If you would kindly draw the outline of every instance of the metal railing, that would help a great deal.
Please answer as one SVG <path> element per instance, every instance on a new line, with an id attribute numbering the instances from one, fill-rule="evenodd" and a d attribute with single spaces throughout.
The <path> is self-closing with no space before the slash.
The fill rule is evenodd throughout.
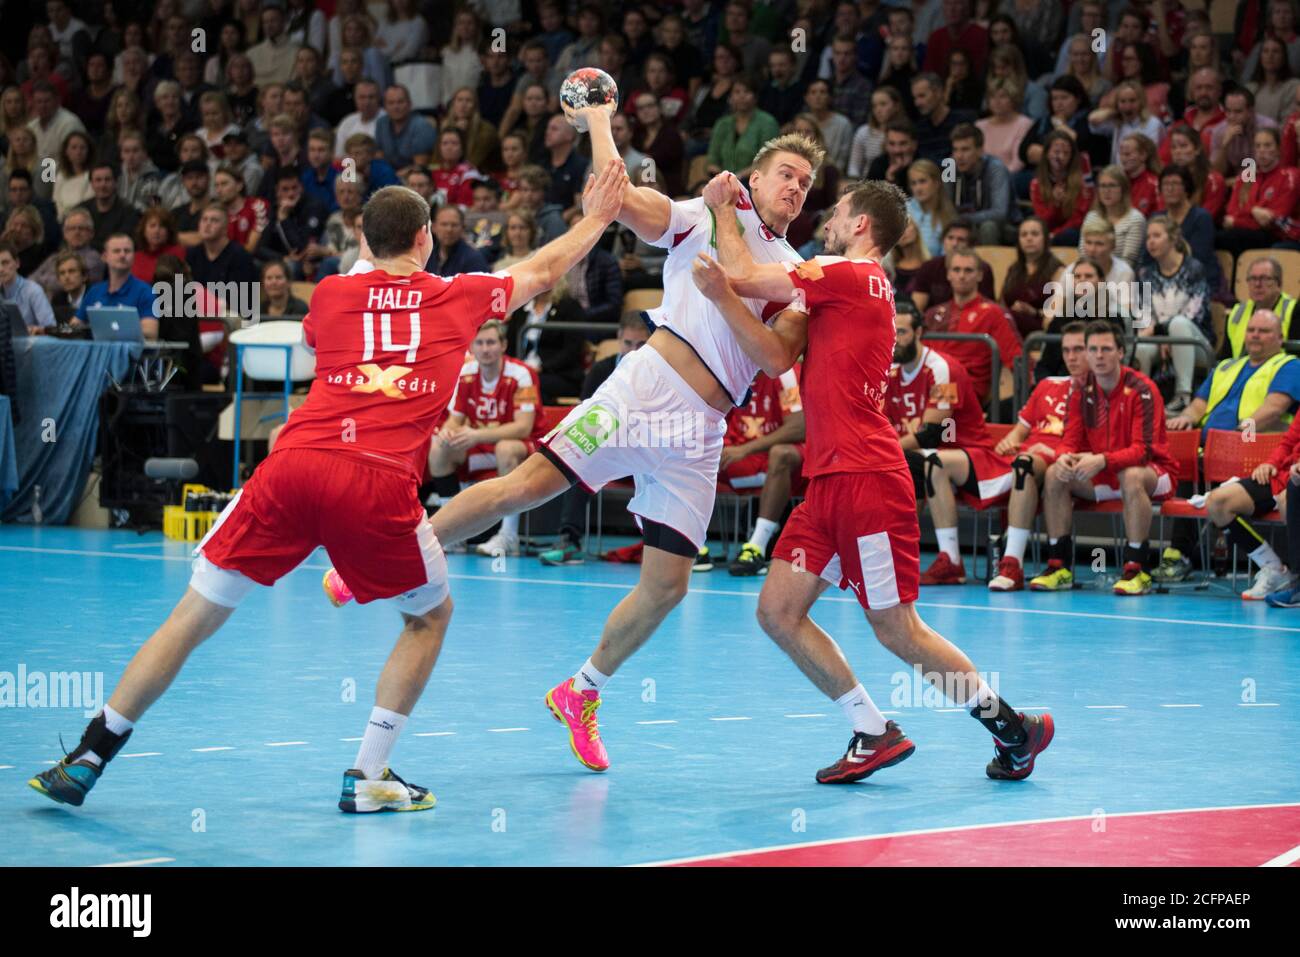
<path id="1" fill-rule="evenodd" d="M 923 333 L 925 342 L 945 341 L 970 341 L 981 342 L 989 348 L 991 355 L 989 394 L 985 402 L 987 422 L 1000 423 L 1000 391 L 1001 371 L 1000 350 L 996 341 L 991 335 L 985 334 L 941 332 L 927 332 Z"/>

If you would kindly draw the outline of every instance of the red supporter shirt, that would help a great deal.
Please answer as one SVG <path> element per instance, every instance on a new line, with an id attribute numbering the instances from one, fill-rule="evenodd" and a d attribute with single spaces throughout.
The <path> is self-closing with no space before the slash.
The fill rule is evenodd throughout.
<path id="1" fill-rule="evenodd" d="M 1287 116 L 1279 131 L 1281 140 L 1281 153 L 1280 162 L 1282 166 L 1300 166 L 1300 156 L 1297 148 L 1299 144 L 1300 130 L 1297 126 L 1300 121 L 1300 110 L 1296 110 Z"/>
<path id="2" fill-rule="evenodd" d="M 1094 192 L 1093 188 L 1085 183 L 1080 192 L 1072 208 L 1061 208 L 1052 203 L 1049 197 L 1044 197 L 1038 178 L 1036 177 L 1030 182 L 1030 197 L 1035 215 L 1044 220 L 1047 226 L 1049 235 L 1054 235 L 1062 230 L 1081 227 L 1083 221 L 1093 202 Z"/>
<path id="3" fill-rule="evenodd" d="M 1106 469 L 1114 473 L 1133 466 L 1157 465 L 1169 473 L 1172 481 L 1177 481 L 1178 466 L 1168 449 L 1164 404 L 1159 391 L 1148 377 L 1130 367 L 1121 367 L 1119 380 L 1110 394 L 1104 392 L 1091 371 L 1084 385 L 1070 392 L 1063 437 L 1058 448 L 1058 455 L 1085 452 L 1105 454 Z"/>
<path id="4" fill-rule="evenodd" d="M 1070 376 L 1046 377 L 1039 382 L 1021 410 L 1019 416 L 1019 423 L 1030 430 L 1020 447 L 1022 451 L 1040 443 L 1056 450 L 1060 446 L 1064 432 L 1064 422 L 1073 381 Z"/>
<path id="5" fill-rule="evenodd" d="M 498 377 L 490 384 L 485 382 L 478 362 L 472 358 L 463 365 L 451 404 L 451 413 L 465 416 L 470 428 L 480 428 L 511 423 L 520 412 L 538 412 L 538 384 L 533 370 L 524 362 L 505 356 Z M 544 435 L 542 415 L 535 414 L 533 429 L 527 439 L 537 439 Z"/>
<path id="6" fill-rule="evenodd" d="M 799 387 L 800 363 L 793 367 L 774 379 L 761 372 L 755 377 L 748 405 L 734 407 L 727 417 L 727 431 L 724 437 L 724 446 L 740 445 L 771 433 L 781 426 L 789 415 L 803 410 Z"/>
<path id="7" fill-rule="evenodd" d="M 969 375 L 959 360 L 923 345 L 921 361 L 910 374 L 898 364 L 891 366 L 886 397 L 886 413 L 899 436 L 909 431 L 908 423 L 915 419 L 914 427 L 919 427 L 919 420 L 928 409 L 938 409 L 953 419 L 954 429 L 944 431 L 945 438 L 940 447 L 984 448 L 992 450 L 996 445 L 987 429 L 983 411 Z"/>
<path id="8" fill-rule="evenodd" d="M 466 207 L 471 206 L 473 186 L 480 178 L 472 164 L 462 162 L 452 169 L 436 169 L 431 172 L 435 189 L 445 192 L 447 203 Z"/>
<path id="9" fill-rule="evenodd" d="M 1266 231 L 1282 239 L 1300 239 L 1300 224 L 1293 217 L 1297 199 L 1300 195 L 1300 169 L 1280 164 L 1267 172 L 1258 169 L 1255 182 L 1247 184 L 1242 176 L 1238 179 L 1224 215 L 1234 218 L 1234 228 L 1260 229 L 1259 223 L 1250 212 L 1253 207 L 1264 207 L 1276 218 Z"/>
<path id="10" fill-rule="evenodd" d="M 1300 456 L 1300 417 L 1297 417 L 1291 424 L 1280 443 L 1267 461 L 1274 466 L 1279 474 L 1285 474 Z"/>
<path id="11" fill-rule="evenodd" d="M 925 325 L 927 332 L 945 332 L 990 335 L 998 345 L 1000 363 L 1008 369 L 1022 352 L 1022 343 L 1001 306 L 978 294 L 964 306 L 957 307 L 955 300 L 934 307 L 926 312 Z M 986 344 L 975 341 L 942 341 L 939 346 L 945 354 L 958 360 L 969 375 L 981 400 L 988 395 L 992 379 L 992 356 Z"/>
<path id="12" fill-rule="evenodd" d="M 267 201 L 256 197 L 245 197 L 243 204 L 236 212 L 230 215 L 228 222 L 228 238 L 242 247 L 246 246 L 249 236 L 254 232 L 264 232 L 269 223 L 270 213 Z"/>
<path id="13" fill-rule="evenodd" d="M 1199 115 L 1197 108 L 1193 106 L 1186 109 L 1178 124 L 1172 125 L 1186 125 L 1201 133 L 1225 119 L 1225 114 L 1222 105 L 1218 105 L 1208 118 L 1198 126 L 1194 122 Z M 1158 157 L 1162 166 L 1167 166 L 1172 163 L 1171 138 L 1167 130 L 1158 147 Z M 1203 142 L 1209 152 L 1208 139 L 1203 136 Z"/>
<path id="14" fill-rule="evenodd" d="M 809 313 L 808 336 L 801 379 L 801 393 L 807 420 L 805 474 L 808 478 L 840 472 L 877 472 L 907 467 L 895 432 L 883 410 L 895 337 L 894 291 L 888 276 L 879 264 L 871 260 L 853 261 L 838 257 L 820 256 L 804 262 L 784 264 Z"/>
<path id="15" fill-rule="evenodd" d="M 1158 176 L 1145 168 L 1138 176 L 1130 179 L 1130 199 L 1131 205 L 1146 217 L 1151 216 L 1160 201 Z"/>
<path id="16" fill-rule="evenodd" d="M 274 454 L 293 448 L 328 449 L 370 463 L 404 471 L 418 482 L 423 470 L 430 436 L 452 398 L 467 347 L 484 320 L 504 315 L 514 284 L 509 275 L 461 274 L 449 280 L 422 272 L 399 278 L 377 270 L 356 275 L 327 277 L 317 285 L 303 329 L 306 344 L 316 350 L 316 376 L 306 402 L 291 415 L 275 445 Z"/>

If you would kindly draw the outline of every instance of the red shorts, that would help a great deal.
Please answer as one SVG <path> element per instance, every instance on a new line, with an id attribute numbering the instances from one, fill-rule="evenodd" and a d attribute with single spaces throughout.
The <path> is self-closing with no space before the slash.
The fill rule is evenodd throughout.
<path id="1" fill-rule="evenodd" d="M 324 545 L 334 566 L 360 603 L 397 596 L 445 577 L 441 550 L 421 507 L 413 478 L 394 469 L 365 464 L 343 454 L 315 449 L 288 449 L 274 453 L 259 466 L 197 549 L 213 565 L 240 573 L 258 584 L 269 586 L 298 566 L 317 547 Z"/>
<path id="2" fill-rule="evenodd" d="M 1104 469 L 1091 480 L 1097 502 L 1120 500 L 1122 497 L 1120 480 L 1118 474 L 1108 469 Z M 1150 497 L 1155 502 L 1173 495 L 1175 484 L 1168 472 L 1158 465 L 1147 465 L 1157 474 L 1157 484 Z"/>
<path id="3" fill-rule="evenodd" d="M 1009 458 L 998 455 L 991 449 L 978 448 L 962 448 L 970 460 L 973 474 L 969 479 L 965 488 L 957 489 L 957 496 L 967 504 L 985 508 L 1010 494 L 1014 484 L 1014 473 Z"/>
<path id="4" fill-rule="evenodd" d="M 457 474 L 464 481 L 476 482 L 497 477 L 498 469 L 495 451 L 495 443 L 486 443 L 469 448 L 465 462 L 460 467 Z M 520 440 L 525 447 L 525 458 L 537 451 L 538 443 L 532 438 Z"/>
<path id="5" fill-rule="evenodd" d="M 772 556 L 813 573 L 842 589 L 852 587 L 864 609 L 883 609 L 917 600 L 920 574 L 919 535 L 914 487 L 909 469 L 904 468 L 881 472 L 834 473 L 811 478 L 805 500 L 793 510 Z"/>
<path id="6" fill-rule="evenodd" d="M 746 456 L 720 470 L 719 477 L 735 489 L 760 489 L 764 483 L 768 466 L 768 452 L 758 452 Z M 792 494 L 799 494 L 807 487 L 807 481 L 800 472 L 792 483 Z M 805 443 L 798 443 L 793 446 L 805 462 L 807 456 Z"/>

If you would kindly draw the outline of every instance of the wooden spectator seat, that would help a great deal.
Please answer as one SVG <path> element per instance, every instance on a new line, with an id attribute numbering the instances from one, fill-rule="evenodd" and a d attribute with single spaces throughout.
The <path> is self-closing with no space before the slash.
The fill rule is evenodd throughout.
<path id="1" fill-rule="evenodd" d="M 1016 259 L 1017 252 L 1014 247 L 981 245 L 975 247 L 976 254 L 986 263 L 990 266 L 993 274 L 994 298 L 1000 301 L 1004 282 L 1010 268 Z"/>
<path id="2" fill-rule="evenodd" d="M 1238 257 L 1234 290 L 1236 301 L 1245 301 L 1249 296 L 1246 278 L 1251 264 L 1261 258 L 1272 257 L 1282 265 L 1283 277 L 1281 288 L 1284 293 L 1293 297 L 1300 296 L 1300 251 L 1267 248 L 1247 250 Z"/>
<path id="3" fill-rule="evenodd" d="M 689 191 L 698 183 L 706 181 L 710 178 L 708 171 L 708 158 L 707 153 L 694 158 L 689 165 L 684 188 Z"/>
<path id="4" fill-rule="evenodd" d="M 598 362 L 612 355 L 617 354 L 620 346 L 620 340 L 617 338 L 610 338 L 597 343 L 595 349 L 594 362 Z"/>
<path id="5" fill-rule="evenodd" d="M 1071 246 L 1051 246 L 1051 251 L 1063 265 L 1068 266 L 1074 262 L 1079 256 L 1079 251 L 1077 247 Z"/>
<path id="6" fill-rule="evenodd" d="M 1217 35 L 1230 36 L 1234 34 L 1236 4 L 1235 0 L 1207 0 L 1209 7 L 1210 24 L 1212 32 Z"/>
<path id="7" fill-rule="evenodd" d="M 310 305 L 311 299 L 316 283 L 309 281 L 293 281 L 290 286 L 290 295 L 300 299 L 305 303 Z"/>
<path id="8" fill-rule="evenodd" d="M 657 308 L 661 305 L 664 293 L 662 289 L 637 289 L 625 294 L 622 307 L 622 312 L 639 312 Z"/>

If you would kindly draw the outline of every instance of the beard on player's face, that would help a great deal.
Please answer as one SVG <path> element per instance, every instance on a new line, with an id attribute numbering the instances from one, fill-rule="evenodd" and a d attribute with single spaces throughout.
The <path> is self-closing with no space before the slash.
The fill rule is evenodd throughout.
<path id="1" fill-rule="evenodd" d="M 896 343 L 893 352 L 893 361 L 898 364 L 906 365 L 915 360 L 918 350 L 918 345 L 914 336 L 907 344 Z"/>

